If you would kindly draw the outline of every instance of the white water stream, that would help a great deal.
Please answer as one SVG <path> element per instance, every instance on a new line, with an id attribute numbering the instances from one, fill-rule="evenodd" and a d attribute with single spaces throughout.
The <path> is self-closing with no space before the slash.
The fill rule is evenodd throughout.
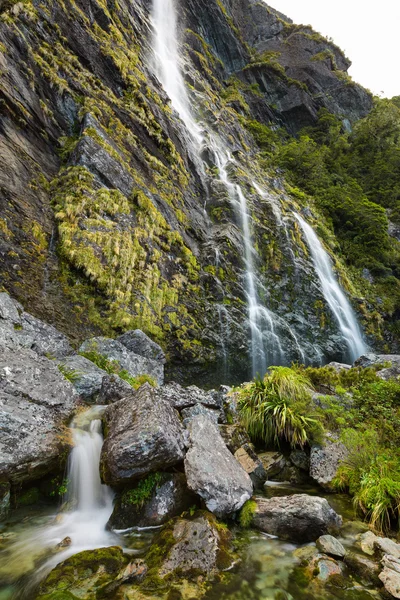
<path id="1" fill-rule="evenodd" d="M 331 260 L 313 229 L 299 214 L 295 213 L 295 217 L 301 227 L 311 252 L 312 257 L 315 269 L 319 279 L 324 297 L 332 312 L 338 324 L 348 349 L 348 355 L 351 363 L 368 350 L 364 341 L 354 312 L 349 301 L 342 290 L 334 274 Z"/>
<path id="2" fill-rule="evenodd" d="M 28 583 L 28 588 L 17 592 L 16 598 L 27 597 L 31 586 L 42 580 L 54 566 L 72 555 L 82 551 L 114 545 L 122 545 L 118 536 L 106 530 L 106 525 L 113 509 L 113 491 L 101 483 L 99 471 L 100 454 L 103 442 L 100 417 L 105 407 L 95 406 L 77 416 L 71 426 L 72 437 L 74 446 L 70 454 L 68 470 L 68 485 L 65 504 L 52 523 L 25 529 L 17 541 L 8 548 L 6 557 L 2 559 L 8 575 L 12 573 L 16 580 L 28 573 L 32 573 Z M 0 565 L 0 577 L 4 566 Z M 37 567 L 38 561 L 42 565 Z"/>

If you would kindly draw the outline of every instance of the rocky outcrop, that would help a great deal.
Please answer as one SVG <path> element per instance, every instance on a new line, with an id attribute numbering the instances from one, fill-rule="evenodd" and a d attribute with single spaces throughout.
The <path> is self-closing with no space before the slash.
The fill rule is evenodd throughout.
<path id="1" fill-rule="evenodd" d="M 85 341 L 78 350 L 82 353 L 96 352 L 110 361 L 115 362 L 123 370 L 127 371 L 130 376 L 134 378 L 141 375 L 146 374 L 153 378 L 161 386 L 164 381 L 164 357 L 160 360 L 150 359 L 131 351 L 120 341 L 109 338 L 102 337 L 98 337 Z M 123 339 L 130 340 L 129 336 Z"/>
<path id="2" fill-rule="evenodd" d="M 5 3 L 0 27 L 2 120 L 0 146 L 3 167 L 0 176 L 0 277 L 2 284 L 34 314 L 67 333 L 77 346 L 87 337 L 116 334 L 139 327 L 159 341 L 176 365 L 175 373 L 187 380 L 195 372 L 201 382 L 217 373 L 220 379 L 228 372 L 239 379 L 248 374 L 248 314 L 243 283 L 245 275 L 243 243 L 228 195 L 220 181 L 213 149 L 204 149 L 205 168 L 193 148 L 189 135 L 154 74 L 151 47 L 150 3 L 143 0 L 123 1 L 101 8 L 81 0 L 69 3 L 53 0 L 48 10 L 35 0 L 28 3 Z M 269 301 L 289 361 L 302 359 L 294 339 L 304 340 L 307 358 L 316 359 L 320 348 L 333 359 L 341 355 L 341 342 L 335 322 L 328 318 L 323 333 L 320 327 L 322 296 L 317 284 L 309 291 L 316 274 L 306 253 L 302 254 L 289 217 L 287 225 L 291 235 L 280 225 L 279 204 L 290 213 L 292 199 L 285 194 L 280 179 L 267 176 L 258 161 L 259 148 L 247 124 L 285 126 L 292 131 L 315 121 L 319 108 L 326 107 L 347 123 L 368 112 L 372 105 L 368 92 L 345 79 L 349 62 L 335 46 L 307 27 L 294 27 L 287 18 L 256 1 L 183 0 L 179 16 L 183 71 L 206 126 L 215 128 L 235 161 L 229 168 L 248 194 L 249 213 L 254 214 L 254 247 L 259 249 L 261 285 L 271 291 Z M 137 352 L 138 333 L 117 339 L 130 351 L 148 361 L 161 358 L 160 350 L 147 342 L 145 354 Z M 261 194 L 252 186 L 253 179 L 263 183 L 267 194 Z M 274 257 L 269 256 L 265 236 L 274 242 Z M 279 326 L 285 314 L 290 322 Z"/>
<path id="3" fill-rule="evenodd" d="M 387 381 L 390 380 L 397 380 L 400 376 L 400 355 L 371 354 L 362 355 L 353 365 L 365 368 L 370 367 L 376 367 L 380 364 L 381 368 L 376 372 L 377 376 Z"/>
<path id="4" fill-rule="evenodd" d="M 65 357 L 73 352 L 67 337 L 48 324 L 38 319 L 23 310 L 23 306 L 10 297 L 8 293 L 2 292 L 0 295 L 0 344 L 4 345 L 11 348 L 27 348 L 42 356 L 57 358 Z"/>
<path id="5" fill-rule="evenodd" d="M 198 498 L 188 490 L 185 477 L 181 472 L 173 474 L 161 474 L 155 479 L 153 474 L 154 486 L 148 497 L 143 498 L 140 485 L 131 488 L 118 495 L 115 503 L 113 512 L 107 526 L 112 529 L 127 529 L 133 527 L 141 527 L 158 526 L 181 514 L 196 504 Z"/>
<path id="6" fill-rule="evenodd" d="M 334 478 L 341 463 L 347 457 L 348 452 L 345 446 L 332 434 L 328 434 L 325 439 L 323 445 L 316 445 L 312 446 L 310 456 L 310 476 L 323 487 L 329 490 L 331 487 L 331 483 Z"/>
<path id="7" fill-rule="evenodd" d="M 14 483 L 32 480 L 61 467 L 60 460 L 69 446 L 68 434 L 65 425 L 77 406 L 79 397 L 71 383 L 64 378 L 54 362 L 27 349 L 21 348 L 12 350 L 1 346 L 0 357 L 0 419 L 2 434 L 0 441 L 0 454 L 2 458 L 0 466 L 0 480 L 7 480 Z"/>
<path id="8" fill-rule="evenodd" d="M 188 427 L 188 449 L 184 463 L 188 487 L 203 499 L 208 509 L 216 515 L 222 517 L 231 514 L 240 509 L 243 505 L 252 495 L 253 487 L 251 479 L 239 463 L 228 450 L 215 424 L 202 414 L 191 420 Z"/>
<path id="9" fill-rule="evenodd" d="M 255 497 L 256 506 L 253 515 L 253 526 L 269 534 L 275 535 L 280 538 L 303 543 L 314 541 L 321 536 L 338 530 L 342 523 L 341 517 L 331 508 L 326 499 L 314 496 L 310 496 L 303 494 L 299 494 L 291 496 L 268 498 Z"/>
<path id="10" fill-rule="evenodd" d="M 109 406 L 103 415 L 108 433 L 102 450 L 101 461 L 101 473 L 106 484 L 117 486 L 123 485 L 159 469 L 166 469 L 183 461 L 185 448 L 182 428 L 177 412 L 148 384 L 144 384 L 128 398 L 119 401 Z"/>

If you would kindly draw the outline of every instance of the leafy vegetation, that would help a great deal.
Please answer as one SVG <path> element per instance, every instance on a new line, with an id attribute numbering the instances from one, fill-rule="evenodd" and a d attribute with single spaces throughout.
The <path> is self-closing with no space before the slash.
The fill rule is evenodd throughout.
<path id="1" fill-rule="evenodd" d="M 143 479 L 137 484 L 136 488 L 126 491 L 123 495 L 122 500 L 124 504 L 129 504 L 134 506 L 138 509 L 142 508 L 146 501 L 149 500 L 154 490 L 161 482 L 163 477 L 161 473 L 156 472 L 148 475 L 145 479 Z"/>
<path id="2" fill-rule="evenodd" d="M 263 379 L 257 378 L 251 383 L 244 386 L 240 391 L 239 409 L 244 424 L 251 438 L 257 443 L 262 442 L 268 446 L 273 445 L 279 446 L 282 441 L 287 443 L 294 447 L 299 446 L 303 447 L 315 434 L 317 429 L 317 421 L 312 417 L 311 394 L 311 384 L 303 373 L 287 367 L 272 367 Z"/>
<path id="3" fill-rule="evenodd" d="M 293 447 L 298 446 L 303 447 L 320 438 L 323 431 L 335 431 L 348 450 L 348 458 L 342 464 L 333 483 L 336 488 L 348 492 L 353 496 L 355 509 L 379 531 L 387 531 L 400 525 L 400 460 L 397 452 L 400 442 L 400 381 L 384 381 L 375 373 L 382 365 L 364 369 L 354 368 L 337 372 L 333 367 L 312 368 L 293 364 L 292 368 L 282 367 L 272 367 L 263 379 L 258 378 L 239 389 L 239 407 L 243 422 L 255 443 L 278 447 L 284 442 Z M 248 521 L 248 508 L 243 514 L 244 524 Z"/>

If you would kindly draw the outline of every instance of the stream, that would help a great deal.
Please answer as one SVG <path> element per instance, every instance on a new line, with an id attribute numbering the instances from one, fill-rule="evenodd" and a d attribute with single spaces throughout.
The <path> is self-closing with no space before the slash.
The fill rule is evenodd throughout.
<path id="1" fill-rule="evenodd" d="M 112 511 L 113 497 L 112 491 L 101 483 L 99 473 L 99 462 L 102 443 L 101 414 L 105 407 L 94 406 L 76 416 L 71 426 L 71 430 L 74 446 L 70 456 L 68 468 L 68 490 L 59 511 L 49 506 L 19 509 L 13 512 L 8 521 L 0 525 L 0 600 L 30 600 L 34 598 L 37 587 L 55 565 L 80 551 L 115 545 L 122 546 L 125 552 L 137 556 L 143 556 L 149 547 L 155 532 L 153 528 L 120 532 L 110 532 L 106 530 L 106 524 Z M 341 587 L 328 588 L 323 581 L 312 582 L 314 588 L 306 587 L 297 571 L 304 548 L 313 547 L 313 543 L 303 546 L 289 543 L 252 530 L 243 531 L 234 526 L 233 533 L 241 560 L 228 582 L 215 584 L 205 597 L 208 600 L 226 599 L 239 600 L 333 600 L 337 598 L 344 600 L 364 600 L 379 597 L 378 593 L 356 580 L 348 573 L 344 576 Z M 296 487 L 289 483 L 268 481 L 264 492 L 267 497 L 299 493 L 316 494 L 326 497 L 332 506 L 344 519 L 343 537 L 339 539 L 345 547 L 352 549 L 356 534 L 367 529 L 361 522 L 355 521 L 350 499 L 346 495 L 325 493 L 317 487 L 300 486 Z"/>

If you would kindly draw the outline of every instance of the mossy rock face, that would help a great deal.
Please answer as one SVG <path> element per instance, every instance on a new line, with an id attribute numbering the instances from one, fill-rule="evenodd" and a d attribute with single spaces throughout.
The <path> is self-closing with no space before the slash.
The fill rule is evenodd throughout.
<path id="1" fill-rule="evenodd" d="M 110 547 L 81 552 L 69 558 L 55 567 L 40 586 L 36 600 L 72 600 L 76 598 L 80 600 L 94 600 L 98 598 L 98 594 L 107 584 L 116 579 L 119 573 L 127 564 L 129 560 L 120 547 Z"/>
<path id="2" fill-rule="evenodd" d="M 39 501 L 40 497 L 40 492 L 37 487 L 33 487 L 23 491 L 21 494 L 17 496 L 16 501 L 17 506 L 30 506 L 35 504 Z"/>

